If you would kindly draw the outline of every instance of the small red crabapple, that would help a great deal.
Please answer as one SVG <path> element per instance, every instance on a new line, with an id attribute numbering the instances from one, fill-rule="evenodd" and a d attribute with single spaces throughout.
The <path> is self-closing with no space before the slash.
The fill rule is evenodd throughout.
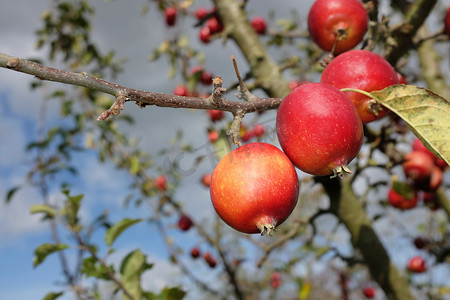
<path id="1" fill-rule="evenodd" d="M 426 269 L 425 261 L 422 257 L 418 256 L 415 256 L 411 258 L 408 263 L 408 270 L 414 273 L 421 273 L 425 272 L 427 268 Z"/>
<path id="2" fill-rule="evenodd" d="M 191 249 L 190 253 L 192 258 L 196 259 L 197 258 L 200 256 L 200 251 L 198 247 L 195 247 Z"/>
<path id="3" fill-rule="evenodd" d="M 210 187 L 212 174 L 208 173 L 208 174 L 203 175 L 201 180 L 202 184 L 206 187 Z"/>
<path id="4" fill-rule="evenodd" d="M 224 117 L 224 112 L 220 110 L 210 110 L 208 111 L 210 118 L 210 119 L 212 122 L 216 122 L 222 120 Z"/>
<path id="5" fill-rule="evenodd" d="M 253 130 L 254 136 L 259 137 L 263 136 L 265 132 L 265 127 L 263 125 L 259 124 L 258 124 L 254 126 Z"/>
<path id="6" fill-rule="evenodd" d="M 177 9 L 174 7 L 170 7 L 166 8 L 166 9 L 164 13 L 165 15 L 165 20 L 167 25 L 170 26 L 174 26 L 176 22 L 177 13 Z"/>
<path id="7" fill-rule="evenodd" d="M 208 13 L 208 10 L 206 8 L 202 7 L 198 8 L 195 12 L 195 15 L 198 20 L 203 20 L 201 19 L 205 18 Z"/>
<path id="8" fill-rule="evenodd" d="M 208 138 L 211 143 L 215 143 L 219 138 L 219 133 L 217 131 L 213 130 L 211 130 L 208 134 Z"/>
<path id="9" fill-rule="evenodd" d="M 154 185 L 158 190 L 162 191 L 166 191 L 167 187 L 167 177 L 163 175 L 161 175 L 157 177 L 154 182 Z"/>
<path id="10" fill-rule="evenodd" d="M 266 33 L 266 29 L 267 27 L 265 19 L 261 17 L 254 17 L 250 22 L 251 25 L 257 34 L 262 35 L 263 35 Z"/>
<path id="11" fill-rule="evenodd" d="M 371 299 L 375 297 L 375 288 L 371 287 L 367 287 L 363 288 L 363 293 L 365 297 Z"/>
<path id="12" fill-rule="evenodd" d="M 193 223 L 189 216 L 186 215 L 182 215 L 179 220 L 178 222 L 178 226 L 181 230 L 186 231 L 188 231 L 193 225 Z"/>
<path id="13" fill-rule="evenodd" d="M 173 94 L 180 96 L 188 96 L 189 93 L 187 87 L 184 85 L 179 85 L 177 86 L 176 86 L 173 92 Z"/>
<path id="14" fill-rule="evenodd" d="M 206 44 L 210 42 L 211 33 L 210 29 L 206 26 L 205 26 L 201 28 L 199 32 L 199 38 L 202 42 Z"/>

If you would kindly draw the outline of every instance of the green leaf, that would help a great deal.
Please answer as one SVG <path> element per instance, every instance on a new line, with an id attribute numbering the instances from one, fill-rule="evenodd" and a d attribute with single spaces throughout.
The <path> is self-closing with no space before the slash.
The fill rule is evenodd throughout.
<path id="1" fill-rule="evenodd" d="M 52 209 L 49 205 L 41 204 L 34 204 L 30 209 L 30 213 L 33 214 L 39 213 L 43 213 L 49 218 L 54 218 L 56 214 L 56 213 L 53 208 Z"/>
<path id="2" fill-rule="evenodd" d="M 65 191 L 63 192 L 67 197 L 64 209 L 64 215 L 68 224 L 72 227 L 74 227 L 77 225 L 78 221 L 77 215 L 80 207 L 80 201 L 82 200 L 83 196 L 84 195 L 71 196 L 69 195 L 69 191 Z"/>
<path id="3" fill-rule="evenodd" d="M 394 85 L 379 91 L 372 92 L 371 95 L 384 106 L 394 112 L 406 122 L 410 128 L 423 143 L 426 147 L 438 157 L 450 164 L 450 102 L 442 97 L 429 90 L 410 85 Z"/>
<path id="4" fill-rule="evenodd" d="M 55 252 L 63 250 L 68 248 L 68 245 L 64 244 L 54 244 L 44 243 L 37 247 L 34 252 L 35 256 L 33 260 L 33 266 L 35 267 L 39 265 L 45 260 L 47 256 Z"/>
<path id="5" fill-rule="evenodd" d="M 128 292 L 136 299 L 142 299 L 142 291 L 140 283 L 142 273 L 153 266 L 152 264 L 146 264 L 146 256 L 138 249 L 128 254 L 123 260 L 121 265 L 120 272 L 122 283 Z M 124 295 L 124 299 L 129 299 L 128 297 Z"/>
<path id="6" fill-rule="evenodd" d="M 140 168 L 140 163 L 138 157 L 134 156 L 133 155 L 130 159 L 130 173 L 134 175 L 135 174 L 137 174 Z"/>
<path id="7" fill-rule="evenodd" d="M 120 234 L 129 227 L 141 221 L 141 219 L 133 219 L 125 218 L 112 226 L 112 227 L 108 229 L 105 235 L 105 240 L 106 244 L 110 247 Z"/>
<path id="8" fill-rule="evenodd" d="M 5 202 L 8 203 L 9 203 L 16 192 L 22 187 L 18 186 L 15 186 L 17 187 L 14 187 L 8 190 L 8 191 L 5 198 Z"/>
<path id="9" fill-rule="evenodd" d="M 231 146 L 227 135 L 224 129 L 220 133 L 219 138 L 213 145 L 215 149 L 215 152 L 216 156 L 219 160 L 221 159 L 231 151 Z"/>
<path id="10" fill-rule="evenodd" d="M 64 292 L 56 292 L 58 293 L 52 292 L 48 292 L 50 293 L 47 293 L 43 299 L 44 300 L 54 300 L 58 298 L 64 294 Z"/>
<path id="11" fill-rule="evenodd" d="M 158 295 L 151 292 L 148 292 L 144 293 L 144 298 L 148 300 L 179 300 L 183 299 L 186 294 L 185 290 L 184 292 L 180 287 L 166 287 Z"/>

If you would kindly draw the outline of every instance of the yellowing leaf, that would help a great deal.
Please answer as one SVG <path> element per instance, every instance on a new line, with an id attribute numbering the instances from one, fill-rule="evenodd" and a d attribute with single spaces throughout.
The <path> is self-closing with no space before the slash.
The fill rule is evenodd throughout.
<path id="1" fill-rule="evenodd" d="M 450 102 L 442 97 L 429 90 L 410 85 L 394 85 L 379 91 L 372 92 L 371 95 L 384 106 L 391 110 L 404 120 L 410 128 L 429 150 L 449 164 L 450 164 Z"/>

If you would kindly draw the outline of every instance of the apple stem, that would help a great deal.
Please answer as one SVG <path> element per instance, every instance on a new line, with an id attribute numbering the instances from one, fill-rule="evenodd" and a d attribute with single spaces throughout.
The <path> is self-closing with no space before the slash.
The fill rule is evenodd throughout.
<path id="1" fill-rule="evenodd" d="M 339 90 L 342 92 L 350 91 L 362 94 L 376 101 L 378 100 L 373 96 L 373 95 L 368 92 L 362 90 L 351 88 L 343 88 Z"/>

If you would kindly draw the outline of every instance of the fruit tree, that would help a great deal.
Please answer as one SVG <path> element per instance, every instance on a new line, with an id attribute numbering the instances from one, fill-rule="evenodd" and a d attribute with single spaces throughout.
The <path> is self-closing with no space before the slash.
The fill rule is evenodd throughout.
<path id="1" fill-rule="evenodd" d="M 0 262 L 6 272 L 0 276 L 0 298 L 9 299 L 391 299 L 449 299 L 450 295 L 450 55 L 450 0 L 316 0 L 300 1 L 240 0 L 156 0 L 122 1 L 54 0 L 44 2 L 28 0 L 1 5 L 3 34 L 0 49 L 0 108 L 2 132 L 0 155 L 3 201 L 0 217 L 4 245 L 0 245 Z"/>

